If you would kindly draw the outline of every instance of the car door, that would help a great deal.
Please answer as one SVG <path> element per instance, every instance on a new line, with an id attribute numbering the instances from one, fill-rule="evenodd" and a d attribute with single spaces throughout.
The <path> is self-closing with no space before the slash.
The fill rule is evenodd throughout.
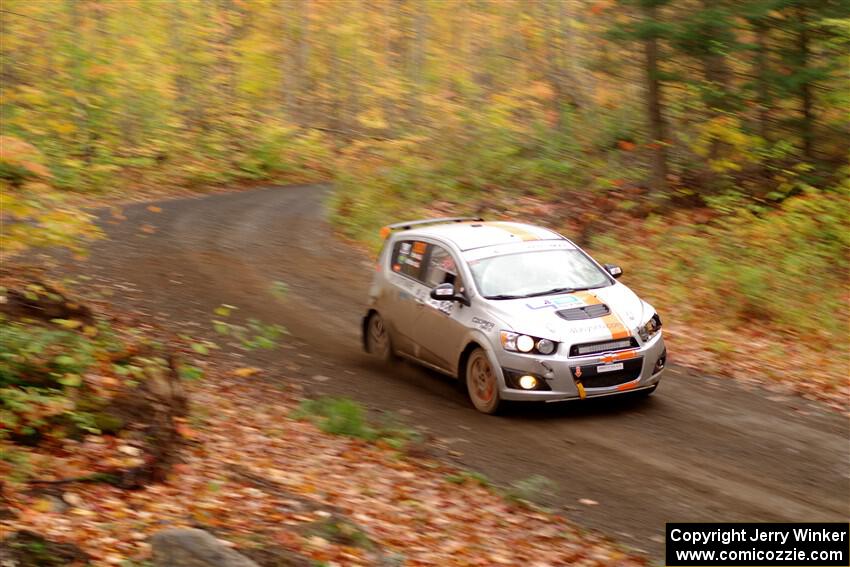
<path id="1" fill-rule="evenodd" d="M 423 241 L 414 239 L 403 239 L 395 243 L 390 257 L 388 279 L 390 289 L 386 299 L 385 317 L 391 324 L 395 349 L 418 358 L 420 350 L 414 340 L 414 328 L 430 291 L 423 282 L 425 262 L 428 252 L 429 244 Z"/>
<path id="2" fill-rule="evenodd" d="M 444 369 L 451 370 L 461 342 L 466 334 L 466 328 L 462 321 L 461 311 L 465 308 L 461 302 L 435 300 L 430 298 L 430 290 L 441 283 L 452 283 L 460 294 L 466 293 L 456 259 L 449 250 L 440 245 L 432 244 L 429 248 L 424 272 L 422 276 L 428 295 L 416 321 L 412 339 L 421 347 L 419 359 Z"/>

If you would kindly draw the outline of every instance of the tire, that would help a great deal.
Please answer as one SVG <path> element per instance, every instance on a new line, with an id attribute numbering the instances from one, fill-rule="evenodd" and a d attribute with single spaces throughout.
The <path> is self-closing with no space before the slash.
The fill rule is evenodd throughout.
<path id="1" fill-rule="evenodd" d="M 389 363 L 395 359 L 389 332 L 381 316 L 377 313 L 373 313 L 368 319 L 365 331 L 366 335 L 365 340 L 367 352 L 383 363 Z"/>
<path id="2" fill-rule="evenodd" d="M 468 396 L 474 407 L 480 412 L 492 415 L 497 413 L 502 403 L 500 396 L 497 375 L 487 354 L 483 349 L 479 347 L 472 351 L 467 359 L 465 375 L 465 379 Z"/>

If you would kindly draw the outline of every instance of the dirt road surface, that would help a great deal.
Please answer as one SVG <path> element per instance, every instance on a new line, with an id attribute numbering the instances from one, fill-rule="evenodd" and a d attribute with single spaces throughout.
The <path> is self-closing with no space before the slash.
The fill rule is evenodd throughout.
<path id="1" fill-rule="evenodd" d="M 289 349 L 249 356 L 270 368 L 264 379 L 299 380 L 314 392 L 348 396 L 380 410 L 398 412 L 410 424 L 425 428 L 449 447 L 453 456 L 463 464 L 504 485 L 537 474 L 554 480 L 560 488 L 552 506 L 586 527 L 597 529 L 659 561 L 662 556 L 665 521 L 846 521 L 850 515 L 850 435 L 847 418 L 800 399 L 784 398 L 671 366 L 657 394 L 643 402 L 606 400 L 514 408 L 506 416 L 490 417 L 476 413 L 453 381 L 403 363 L 390 370 L 378 368 L 361 350 L 358 332 L 374 267 L 369 257 L 336 239 L 325 219 L 326 186 L 264 189 L 125 207 L 126 221 L 102 214 L 110 239 L 96 244 L 83 270 L 117 286 L 121 299 L 147 308 L 152 315 L 178 322 L 193 322 L 208 330 L 214 307 L 224 303 L 239 306 L 238 316 L 285 325 L 292 334 Z M 280 281 L 289 288 L 285 300 L 274 293 Z M 596 505 L 581 504 L 580 499 L 597 501 Z"/>

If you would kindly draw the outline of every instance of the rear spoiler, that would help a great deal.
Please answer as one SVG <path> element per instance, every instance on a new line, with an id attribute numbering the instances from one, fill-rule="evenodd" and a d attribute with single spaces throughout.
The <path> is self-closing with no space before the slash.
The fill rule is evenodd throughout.
<path id="1" fill-rule="evenodd" d="M 415 226 L 434 224 L 452 223 L 474 221 L 485 221 L 480 217 L 447 217 L 443 218 L 425 219 L 401 222 L 388 225 L 381 228 L 380 235 L 382 239 L 386 239 L 393 230 L 407 230 Z"/>

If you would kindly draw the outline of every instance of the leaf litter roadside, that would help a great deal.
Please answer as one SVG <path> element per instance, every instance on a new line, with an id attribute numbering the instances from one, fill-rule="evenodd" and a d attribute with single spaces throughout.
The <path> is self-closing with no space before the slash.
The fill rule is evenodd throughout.
<path id="1" fill-rule="evenodd" d="M 55 543 L 74 545 L 95 565 L 137 565 L 151 558 L 150 536 L 161 530 L 176 527 L 201 527 L 264 565 L 272 565 L 282 554 L 316 564 L 347 565 L 645 565 L 645 559 L 623 551 L 615 544 L 519 498 L 508 499 L 488 484 L 476 481 L 421 448 L 423 441 L 395 424 L 372 424 L 351 401 L 304 400 L 302 392 L 292 381 L 272 380 L 259 368 L 248 371 L 224 362 L 225 357 L 215 352 L 199 363 L 205 376 L 182 381 L 190 402 L 187 417 L 174 417 L 174 430 L 179 437 L 177 458 L 161 480 L 127 488 L 96 477 L 104 458 L 144 458 L 121 430 L 110 436 L 90 432 L 76 438 L 58 438 L 34 447 L 4 445 L 2 500 L 1 540 L 28 532 Z M 198 356 L 188 343 L 180 348 L 184 360 Z M 115 320 L 133 320 L 125 314 Z"/>

